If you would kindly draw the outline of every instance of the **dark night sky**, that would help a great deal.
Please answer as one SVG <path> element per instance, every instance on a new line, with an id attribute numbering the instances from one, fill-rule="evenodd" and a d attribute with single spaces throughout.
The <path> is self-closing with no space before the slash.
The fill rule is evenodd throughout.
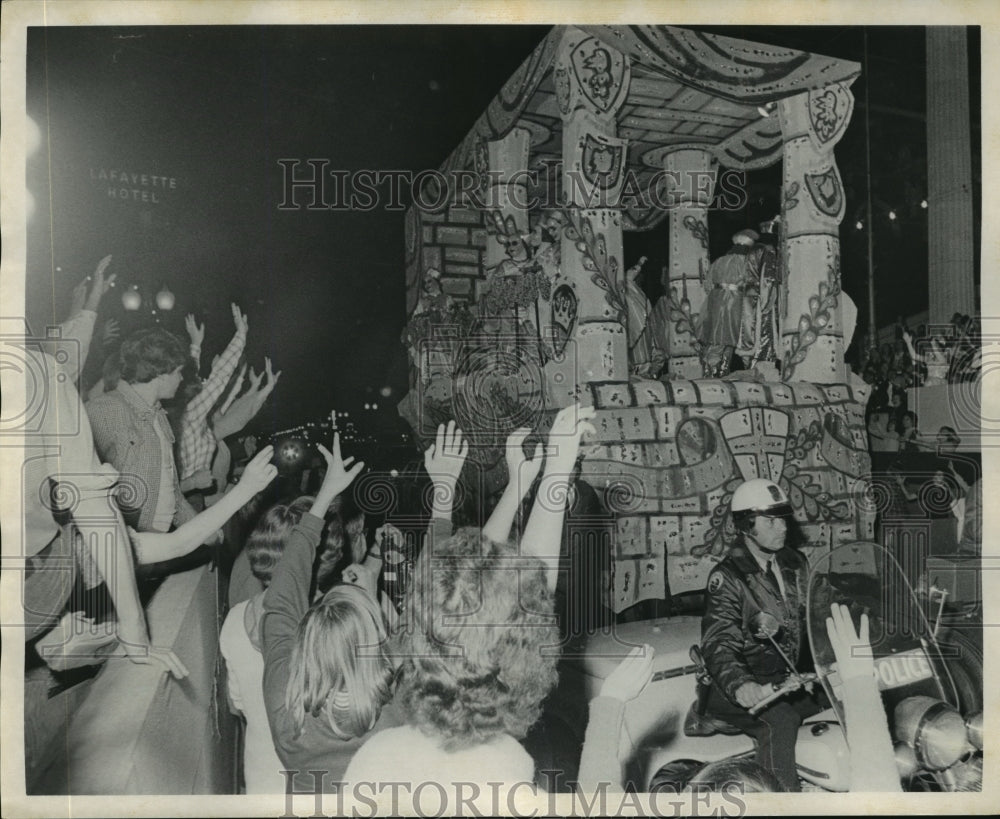
<path id="1" fill-rule="evenodd" d="M 72 286 L 109 252 L 119 279 L 157 289 L 165 282 L 179 299 L 168 326 L 182 332 L 182 314 L 192 311 L 208 322 L 207 355 L 222 347 L 232 330 L 227 302 L 237 300 L 251 315 L 250 356 L 259 363 L 266 352 L 285 373 L 261 423 L 289 425 L 319 417 L 332 406 L 354 407 L 390 383 L 398 396 L 405 387 L 398 337 L 403 323 L 403 214 L 378 208 L 368 212 L 281 211 L 282 175 L 278 159 L 329 158 L 332 167 L 419 170 L 438 167 L 500 87 L 549 30 L 538 26 L 291 26 L 263 27 L 48 28 L 28 30 L 28 112 L 50 139 L 29 161 L 27 184 L 38 205 L 29 225 L 28 317 L 35 328 L 63 317 Z M 853 122 L 836 152 L 849 198 L 843 236 L 844 282 L 864 313 L 865 244 L 852 228 L 864 199 L 863 100 L 866 75 L 871 81 L 875 199 L 901 213 L 895 224 L 876 218 L 880 324 L 926 307 L 926 215 L 918 204 L 926 196 L 923 28 L 870 28 L 868 72 L 852 87 L 857 101 Z M 861 28 L 713 28 L 705 30 L 857 60 L 862 60 Z M 748 211 L 711 221 L 713 250 L 722 251 L 732 231 L 777 211 L 780 168 L 752 175 Z M 106 184 L 91 176 L 113 168 L 177 178 L 177 189 L 162 191 L 157 205 L 109 199 Z M 626 262 L 645 253 L 656 271 L 665 260 L 665 233 L 626 238 Z M 972 99 L 978 100 L 978 38 L 973 34 Z M 109 315 L 121 312 L 118 300 L 109 298 Z"/>

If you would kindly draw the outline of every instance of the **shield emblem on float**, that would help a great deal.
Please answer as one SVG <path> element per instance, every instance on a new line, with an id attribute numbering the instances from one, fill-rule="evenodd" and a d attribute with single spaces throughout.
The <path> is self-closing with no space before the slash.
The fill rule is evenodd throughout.
<path id="1" fill-rule="evenodd" d="M 817 174 L 806 173 L 804 176 L 807 187 L 814 204 L 819 211 L 829 217 L 837 218 L 844 206 L 843 190 L 837 169 L 832 167 L 821 173 Z"/>
<path id="2" fill-rule="evenodd" d="M 588 37 L 576 45 L 572 52 L 571 63 L 575 81 L 587 105 L 597 113 L 603 114 L 616 109 L 627 90 L 629 66 L 622 54 L 608 47 L 596 38 Z"/>
<path id="3" fill-rule="evenodd" d="M 616 194 L 617 189 L 621 186 L 625 152 L 625 141 L 608 137 L 596 137 L 588 132 L 582 147 L 581 170 L 589 187 Z"/>
<path id="4" fill-rule="evenodd" d="M 787 434 L 789 426 L 788 416 L 782 411 L 764 407 L 750 407 L 727 413 L 718 420 L 728 447 L 744 480 L 763 478 L 777 482 L 781 476 L 784 466 Z"/>
<path id="5" fill-rule="evenodd" d="M 573 332 L 578 310 L 578 300 L 574 290 L 569 284 L 562 284 L 555 288 L 551 297 L 551 320 L 552 346 L 556 356 L 561 356 Z"/>
<path id="6" fill-rule="evenodd" d="M 809 91 L 808 102 L 809 118 L 812 131 L 811 137 L 818 150 L 822 150 L 827 144 L 838 140 L 849 123 L 853 107 L 853 96 L 841 83 L 823 88 Z"/>

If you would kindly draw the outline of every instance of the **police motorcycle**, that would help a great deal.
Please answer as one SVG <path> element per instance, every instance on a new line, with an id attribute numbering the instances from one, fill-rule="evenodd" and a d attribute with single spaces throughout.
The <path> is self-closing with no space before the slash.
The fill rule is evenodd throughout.
<path id="1" fill-rule="evenodd" d="M 805 790 L 848 791 L 850 766 L 836 658 L 825 627 L 832 603 L 847 604 L 857 627 L 861 613 L 867 613 L 878 688 L 894 744 L 897 765 L 904 790 L 949 791 L 982 789 L 982 712 L 961 713 L 961 701 L 948 666 L 956 657 L 938 637 L 898 563 L 884 547 L 874 542 L 856 542 L 837 547 L 810 568 L 807 603 L 807 631 L 815 672 L 801 673 L 789 665 L 789 676 L 751 710 L 756 713 L 802 687 L 822 685 L 831 707 L 802 721 L 796 744 L 796 765 Z M 616 626 L 614 633 L 593 636 L 583 661 L 582 685 L 591 697 L 629 645 L 648 643 L 656 650 L 652 683 L 627 708 L 622 753 L 634 749 L 625 774 L 639 790 L 681 790 L 704 764 L 733 757 L 754 757 L 754 740 L 727 723 L 700 712 L 697 691 L 710 681 L 698 650 L 701 617 L 681 616 Z M 778 621 L 763 612 L 752 621 L 756 639 L 776 641 Z"/>

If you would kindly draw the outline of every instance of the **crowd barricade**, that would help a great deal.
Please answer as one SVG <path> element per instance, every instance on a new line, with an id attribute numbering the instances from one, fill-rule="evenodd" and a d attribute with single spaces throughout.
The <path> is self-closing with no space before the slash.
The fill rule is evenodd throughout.
<path id="1" fill-rule="evenodd" d="M 146 608 L 152 644 L 171 648 L 190 673 L 186 679 L 177 680 L 168 675 L 161 663 L 137 664 L 118 658 L 107 662 L 69 716 L 66 728 L 46 750 L 43 763 L 27 785 L 29 794 L 118 795 L 224 794 L 237 792 L 237 719 L 227 710 L 224 673 L 218 638 L 224 609 L 226 577 L 208 564 L 166 577 Z"/>

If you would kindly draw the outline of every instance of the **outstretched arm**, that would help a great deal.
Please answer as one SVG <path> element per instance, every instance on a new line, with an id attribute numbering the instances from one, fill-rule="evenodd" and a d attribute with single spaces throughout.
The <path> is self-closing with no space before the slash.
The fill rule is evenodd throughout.
<path id="1" fill-rule="evenodd" d="M 912 361 L 924 363 L 926 362 L 925 356 L 921 355 L 916 352 L 912 342 L 912 337 L 910 333 L 904 332 L 902 336 Z"/>
<path id="2" fill-rule="evenodd" d="M 549 435 L 546 462 L 533 506 L 522 537 L 523 553 L 538 556 L 547 566 L 546 576 L 550 588 L 555 589 L 558 573 L 560 543 L 570 480 L 579 450 L 580 440 L 584 432 L 595 433 L 591 420 L 597 416 L 594 408 L 575 404 L 564 408 L 555 417 Z"/>
<path id="3" fill-rule="evenodd" d="M 578 778 L 579 787 L 586 792 L 596 792 L 607 786 L 616 791 L 623 787 L 622 760 L 618 755 L 622 732 L 625 726 L 625 710 L 628 703 L 640 695 L 652 678 L 654 651 L 648 644 L 634 647 L 604 681 L 599 696 L 590 701 L 589 717 L 581 755 Z"/>
<path id="4" fill-rule="evenodd" d="M 425 468 L 432 481 L 433 486 L 432 505 L 432 519 L 451 520 L 458 481 L 468 453 L 469 446 L 461 431 L 452 420 L 446 425 L 442 424 L 438 427 L 435 442 L 425 451 L 424 460 Z"/>
<path id="5" fill-rule="evenodd" d="M 63 341 L 72 341 L 78 345 L 77 354 L 67 356 L 67 364 L 64 368 L 68 376 L 76 383 L 88 357 L 98 310 L 102 298 L 115 283 L 115 273 L 105 279 L 105 272 L 112 258 L 109 254 L 99 262 L 93 275 L 85 278 L 74 291 L 73 303 L 69 317 L 61 326 Z"/>
<path id="6" fill-rule="evenodd" d="M 204 323 L 198 324 L 193 314 L 188 314 L 185 318 L 185 328 L 189 337 L 189 354 L 195 364 L 195 372 L 200 374 L 200 358 L 205 331 Z"/>
<path id="7" fill-rule="evenodd" d="M 251 369 L 250 374 L 250 387 L 245 393 L 234 400 L 229 408 L 215 418 L 215 429 L 217 438 L 225 438 L 242 430 L 259 411 L 267 398 L 276 385 L 281 373 L 272 373 L 270 359 L 265 359 L 265 370 L 268 380 L 262 388 L 260 384 L 264 374 L 258 374 Z"/>
<path id="8" fill-rule="evenodd" d="M 529 460 L 525 456 L 523 446 L 525 439 L 532 431 L 527 428 L 520 428 L 511 433 L 506 442 L 506 460 L 509 478 L 506 486 L 497 505 L 483 529 L 483 535 L 495 542 L 504 542 L 509 538 L 511 527 L 521 501 L 526 495 L 538 474 L 543 460 L 541 444 L 536 445 L 533 458 Z"/>
<path id="9" fill-rule="evenodd" d="M 154 563 L 179 557 L 189 553 L 203 543 L 259 492 L 268 486 L 277 474 L 277 469 L 270 461 L 274 448 L 269 446 L 261 450 L 247 466 L 238 484 L 216 503 L 194 517 L 172 532 L 166 533 L 134 533 L 133 541 L 140 564 Z"/>
<path id="10" fill-rule="evenodd" d="M 219 415 L 225 414 L 229 409 L 242 388 L 243 383 L 247 370 L 247 364 L 244 362 L 239 372 L 233 380 L 229 390 L 218 410 Z"/>
<path id="11" fill-rule="evenodd" d="M 831 616 L 826 621 L 827 632 L 833 648 L 842 685 L 846 737 L 850 756 L 850 792 L 901 792 L 900 778 L 884 708 L 877 686 L 869 634 L 869 622 L 866 614 L 861 614 L 860 631 L 855 630 L 849 607 L 833 603 L 831 607 Z"/>
<path id="12" fill-rule="evenodd" d="M 235 327 L 235 333 L 224 351 L 213 364 L 212 370 L 202 386 L 202 390 L 188 402 L 184 412 L 184 425 L 200 429 L 210 409 L 222 394 L 229 380 L 237 366 L 245 348 L 248 330 L 248 320 L 236 304 L 231 304 L 231 308 Z M 201 328 L 201 337 L 205 329 Z"/>

